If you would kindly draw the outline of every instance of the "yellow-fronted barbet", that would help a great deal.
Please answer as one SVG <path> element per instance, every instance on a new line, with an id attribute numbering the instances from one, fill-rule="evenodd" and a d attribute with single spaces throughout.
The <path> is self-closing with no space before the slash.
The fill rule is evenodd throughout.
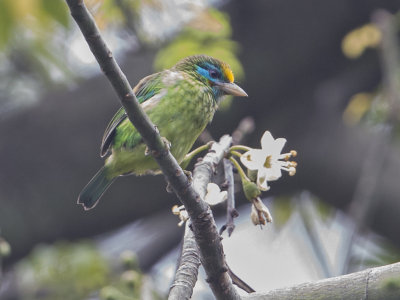
<path id="1" fill-rule="evenodd" d="M 141 106 L 158 129 L 160 133 L 170 144 L 170 151 L 180 164 L 198 137 L 212 119 L 220 101 L 224 95 L 247 96 L 246 92 L 234 83 L 234 75 L 228 64 L 214 58 L 204 55 L 186 57 L 170 69 L 143 78 L 133 90 Z M 87 210 L 93 208 L 111 183 L 119 176 L 132 174 L 139 175 L 160 173 L 157 163 L 151 155 L 146 155 L 146 147 L 139 133 L 127 117 L 125 110 L 121 107 L 111 120 L 106 129 L 102 140 L 100 153 L 103 158 L 108 155 L 104 165 L 85 187 L 79 195 L 78 202 Z"/>

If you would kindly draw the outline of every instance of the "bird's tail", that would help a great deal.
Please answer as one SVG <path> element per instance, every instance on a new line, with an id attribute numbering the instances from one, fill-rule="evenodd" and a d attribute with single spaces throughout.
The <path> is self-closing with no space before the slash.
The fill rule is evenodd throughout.
<path id="1" fill-rule="evenodd" d="M 86 211 L 87 210 L 94 208 L 97 204 L 99 200 L 104 193 L 110 185 L 116 178 L 107 178 L 106 169 L 105 167 L 102 167 L 84 188 L 79 195 L 77 203 L 82 205 Z"/>

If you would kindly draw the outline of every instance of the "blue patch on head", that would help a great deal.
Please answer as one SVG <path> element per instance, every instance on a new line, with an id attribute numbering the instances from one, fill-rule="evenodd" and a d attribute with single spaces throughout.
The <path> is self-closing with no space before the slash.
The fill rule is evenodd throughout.
<path id="1" fill-rule="evenodd" d="M 200 66 L 198 65 L 197 64 L 196 69 L 197 73 L 205 78 L 211 82 L 215 82 L 214 83 L 223 81 L 223 80 L 221 72 L 218 67 L 217 67 L 212 64 L 208 63 L 205 63 Z M 211 84 L 211 88 L 215 98 L 217 99 L 224 94 L 223 92 L 217 85 Z"/>
<path id="2" fill-rule="evenodd" d="M 209 71 L 199 66 L 197 66 L 197 73 L 205 77 L 210 80 L 211 80 L 209 73 Z"/>
<path id="3" fill-rule="evenodd" d="M 211 81 L 215 82 L 216 81 L 220 81 L 222 80 L 222 76 L 221 72 L 218 67 L 217 67 L 212 64 L 208 63 L 205 63 L 200 66 L 198 64 L 196 67 L 198 75 L 199 74 Z"/>

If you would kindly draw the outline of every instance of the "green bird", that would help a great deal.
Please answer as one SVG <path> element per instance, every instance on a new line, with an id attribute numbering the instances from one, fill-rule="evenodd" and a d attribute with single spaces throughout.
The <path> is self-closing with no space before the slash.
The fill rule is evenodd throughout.
<path id="1" fill-rule="evenodd" d="M 141 106 L 158 129 L 161 136 L 170 142 L 170 151 L 180 164 L 190 150 L 198 137 L 212 119 L 220 101 L 224 95 L 247 96 L 246 92 L 234 83 L 233 72 L 227 64 L 217 59 L 204 55 L 197 55 L 188 57 L 180 61 L 170 69 L 150 75 L 142 79 L 133 90 Z M 104 165 L 85 187 L 79 195 L 78 202 L 87 210 L 93 208 L 110 185 L 118 176 L 132 174 L 139 175 L 160 173 L 157 163 L 150 155 L 146 155 L 146 146 L 137 130 L 128 119 L 125 110 L 121 107 L 116 113 L 108 125 L 103 136 L 100 153 L 102 158 L 111 153 L 105 161 Z"/>

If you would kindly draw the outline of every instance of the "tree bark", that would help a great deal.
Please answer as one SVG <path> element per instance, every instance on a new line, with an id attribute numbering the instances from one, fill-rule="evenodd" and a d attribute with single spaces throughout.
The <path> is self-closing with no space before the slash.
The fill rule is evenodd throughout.
<path id="1" fill-rule="evenodd" d="M 356 299 L 365 300 L 395 300 L 400 299 L 400 263 L 369 269 L 359 272 L 309 283 L 305 283 L 291 287 L 271 291 L 262 293 L 255 293 L 242 298 L 248 300 L 292 300 L 290 299 L 303 300 L 315 299 L 324 300 L 352 300 Z"/>

